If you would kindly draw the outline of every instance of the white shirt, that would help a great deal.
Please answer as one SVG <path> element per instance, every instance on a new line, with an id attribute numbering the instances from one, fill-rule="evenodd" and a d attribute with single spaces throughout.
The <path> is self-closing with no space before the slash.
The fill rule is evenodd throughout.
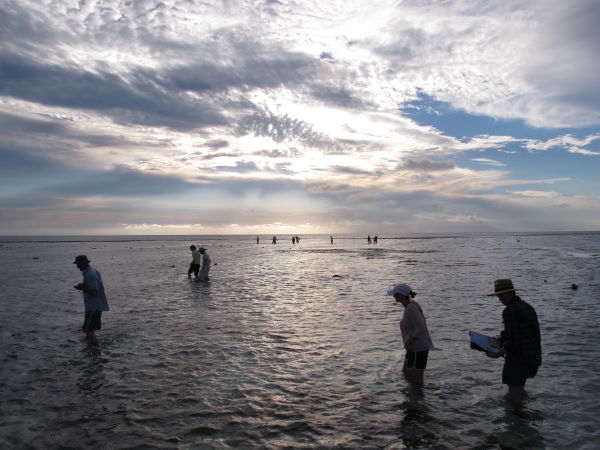
<path id="1" fill-rule="evenodd" d="M 419 304 L 412 300 L 405 308 L 403 316 L 400 322 L 400 326 L 402 337 L 406 350 L 411 351 L 425 351 L 434 348 L 426 323 L 422 310 Z"/>

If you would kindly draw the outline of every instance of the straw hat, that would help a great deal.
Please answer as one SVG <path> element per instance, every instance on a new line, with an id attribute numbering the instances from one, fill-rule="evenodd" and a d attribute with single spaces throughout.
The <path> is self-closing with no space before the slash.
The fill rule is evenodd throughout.
<path id="1" fill-rule="evenodd" d="M 491 296 L 492 296 L 504 293 L 513 292 L 517 291 L 516 290 L 513 285 L 512 281 L 509 279 L 499 279 L 494 281 L 494 292 L 486 295 Z"/>

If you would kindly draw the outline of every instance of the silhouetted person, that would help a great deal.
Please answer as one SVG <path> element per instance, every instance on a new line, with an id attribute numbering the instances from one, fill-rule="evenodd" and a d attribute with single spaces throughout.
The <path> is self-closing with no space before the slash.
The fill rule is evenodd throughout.
<path id="1" fill-rule="evenodd" d="M 197 278 L 198 281 L 209 281 L 209 276 L 208 276 L 211 264 L 211 260 L 209 256 L 206 252 L 206 248 L 200 247 L 198 250 L 201 256 L 200 261 L 200 272 Z"/>
<path id="2" fill-rule="evenodd" d="M 502 383 L 508 385 L 508 397 L 513 405 L 520 407 L 527 398 L 527 394 L 524 388 L 527 378 L 534 378 L 541 363 L 541 340 L 539 323 L 535 309 L 516 295 L 516 291 L 510 279 L 500 279 L 494 281 L 494 292 L 488 295 L 497 297 L 505 307 L 502 313 L 504 328 L 500 336 L 501 348 L 495 352 L 489 351 L 485 353 L 493 359 L 504 355 L 505 359 L 502 375 Z"/>
<path id="3" fill-rule="evenodd" d="M 197 280 L 198 276 L 200 268 L 200 260 L 201 256 L 199 252 L 196 250 L 196 246 L 192 244 L 189 248 L 192 253 L 192 261 L 190 264 L 188 271 L 188 279 L 191 279 L 191 275 L 193 272 Z"/>
<path id="4" fill-rule="evenodd" d="M 82 291 L 85 311 L 83 329 L 86 333 L 87 337 L 93 344 L 97 344 L 97 339 L 95 331 L 101 329 L 101 316 L 103 311 L 108 311 L 109 308 L 100 272 L 89 265 L 90 262 L 86 255 L 80 255 L 75 258 L 74 263 L 82 273 L 83 277 L 83 281 L 74 286 L 75 289 Z"/>

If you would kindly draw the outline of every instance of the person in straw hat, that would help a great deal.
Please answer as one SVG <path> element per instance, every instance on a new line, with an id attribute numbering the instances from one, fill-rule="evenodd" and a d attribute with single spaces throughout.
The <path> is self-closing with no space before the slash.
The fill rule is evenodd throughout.
<path id="1" fill-rule="evenodd" d="M 93 344 L 97 345 L 98 343 L 95 331 L 101 329 L 101 320 L 102 312 L 110 310 L 108 304 L 101 275 L 99 271 L 91 266 L 90 261 L 86 255 L 78 255 L 73 262 L 81 272 L 84 280 L 73 287 L 82 292 L 83 296 L 85 313 L 84 314 L 84 323 L 82 328 L 86 333 L 88 340 Z"/>
<path id="2" fill-rule="evenodd" d="M 505 307 L 502 313 L 504 328 L 500 335 L 501 347 L 497 352 L 487 351 L 487 355 L 492 358 L 505 357 L 502 375 L 502 383 L 508 386 L 508 399 L 516 406 L 522 406 L 523 402 L 528 398 L 524 388 L 527 378 L 532 378 L 536 375 L 541 364 L 541 344 L 540 329 L 535 309 L 516 295 L 516 290 L 510 279 L 499 279 L 494 281 L 494 292 L 487 296 L 496 296 Z"/>

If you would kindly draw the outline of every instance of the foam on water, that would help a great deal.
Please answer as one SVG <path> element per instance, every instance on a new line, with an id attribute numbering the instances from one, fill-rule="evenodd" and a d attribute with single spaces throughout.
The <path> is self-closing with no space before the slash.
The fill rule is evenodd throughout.
<path id="1" fill-rule="evenodd" d="M 307 236 L 298 244 L 254 244 L 253 237 L 94 239 L 38 239 L 4 240 L 1 245 L 0 376 L 0 444 L 4 448 L 98 447 L 117 448 L 334 448 L 566 448 L 594 448 L 598 447 L 597 417 L 600 412 L 597 347 L 600 324 L 597 302 L 600 286 L 596 255 L 600 253 L 599 234 L 420 236 L 381 240 L 369 246 L 364 239 L 336 239 L 332 246 L 328 236 Z M 468 349 L 468 330 L 495 333 L 501 329 L 501 304 L 487 295 L 495 278 L 511 277 L 525 299 L 537 309 L 542 330 L 544 362 L 537 377 L 527 382 L 531 400 L 523 411 L 515 411 L 502 399 L 506 388 L 500 384 L 502 362 Z M 430 354 L 425 387 L 421 390 L 409 387 L 400 372 L 403 353 L 398 324 L 402 311 L 384 292 L 398 282 L 409 282 L 419 294 L 436 348 Z M 82 295 L 71 287 L 81 278 L 72 262 L 74 254 L 86 253 L 104 277 L 111 310 L 104 315 L 99 348 L 87 345 L 80 330 L 83 310 Z M 190 243 L 206 245 L 213 261 L 209 283 L 189 282 L 186 276 Z"/>

